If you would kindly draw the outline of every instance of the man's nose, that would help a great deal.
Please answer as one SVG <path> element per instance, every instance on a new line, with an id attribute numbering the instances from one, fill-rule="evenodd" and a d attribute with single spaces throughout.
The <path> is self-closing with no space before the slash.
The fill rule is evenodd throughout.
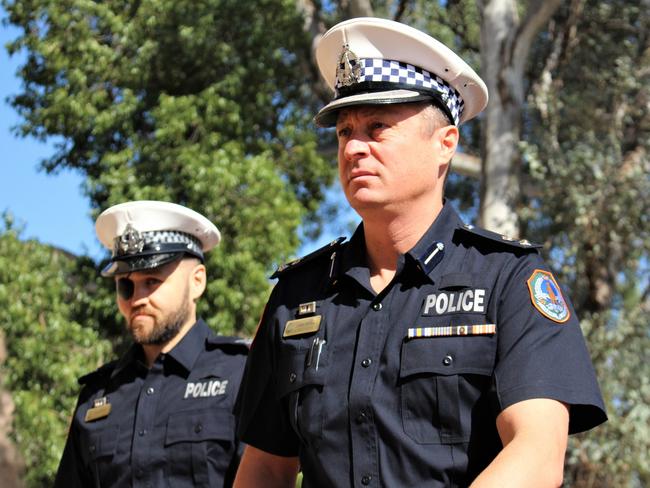
<path id="1" fill-rule="evenodd" d="M 344 156 L 347 160 L 353 160 L 361 158 L 369 155 L 370 151 L 368 143 L 364 138 L 354 135 L 346 141 L 343 152 Z"/>
<path id="2" fill-rule="evenodd" d="M 149 287 L 148 287 L 143 283 L 137 283 L 137 281 L 134 285 L 133 295 L 131 299 L 131 305 L 134 306 L 140 305 L 144 303 L 148 300 L 150 293 Z"/>

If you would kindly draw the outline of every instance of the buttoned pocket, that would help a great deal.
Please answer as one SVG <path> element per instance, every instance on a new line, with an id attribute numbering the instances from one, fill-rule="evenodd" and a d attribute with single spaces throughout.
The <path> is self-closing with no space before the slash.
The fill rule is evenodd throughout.
<path id="1" fill-rule="evenodd" d="M 461 337 L 422 337 L 405 340 L 402 345 L 400 363 L 400 387 L 402 418 L 405 433 L 418 443 L 427 444 L 447 444 L 467 442 L 471 431 L 472 409 L 483 395 L 489 392 L 496 348 L 496 338 L 492 336 L 463 336 Z"/>
<path id="2" fill-rule="evenodd" d="M 114 455 L 118 444 L 119 430 L 119 426 L 109 426 L 100 430 L 96 431 L 87 432 L 87 450 L 89 459 L 93 462 L 98 462 L 102 458 L 108 458 Z"/>
<path id="3" fill-rule="evenodd" d="M 233 414 L 227 409 L 213 407 L 197 410 L 182 411 L 171 414 L 167 421 L 165 439 L 165 446 L 167 477 L 169 486 L 180 487 L 189 486 L 210 486 L 211 471 L 224 474 L 234 453 L 235 421 Z"/>
<path id="4" fill-rule="evenodd" d="M 278 366 L 278 377 L 277 392 L 279 398 L 286 403 L 292 427 L 303 442 L 310 443 L 322 437 L 323 412 L 322 407 L 323 402 L 322 397 L 327 368 L 327 350 L 323 348 L 318 359 L 318 368 L 316 368 L 316 361 L 315 352 L 308 348 L 298 348 L 285 344 L 281 348 Z"/>

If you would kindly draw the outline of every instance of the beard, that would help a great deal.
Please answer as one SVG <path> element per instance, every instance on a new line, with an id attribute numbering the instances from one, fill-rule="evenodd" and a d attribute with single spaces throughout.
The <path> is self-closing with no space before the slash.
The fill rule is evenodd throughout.
<path id="1" fill-rule="evenodd" d="M 134 341 L 141 345 L 163 345 L 175 337 L 179 332 L 183 326 L 188 321 L 191 312 L 190 307 L 189 290 L 186 291 L 183 301 L 176 310 L 172 311 L 168 314 L 155 321 L 152 330 L 147 334 L 137 333 L 132 326 L 131 331 Z"/>

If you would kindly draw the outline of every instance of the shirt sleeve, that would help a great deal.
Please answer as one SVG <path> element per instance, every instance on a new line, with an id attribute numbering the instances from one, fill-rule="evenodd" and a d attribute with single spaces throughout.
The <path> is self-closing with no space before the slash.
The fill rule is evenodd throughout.
<path id="1" fill-rule="evenodd" d="M 518 259 L 502 288 L 497 305 L 498 343 L 495 383 L 499 406 L 501 410 L 515 403 L 532 398 L 551 398 L 570 405 L 569 434 L 587 430 L 607 420 L 605 409 L 589 354 L 574 309 L 568 298 L 538 254 L 530 253 Z"/>
<path id="2" fill-rule="evenodd" d="M 275 315 L 280 293 L 278 284 L 274 289 L 264 311 L 258 330 L 251 346 L 235 410 L 238 416 L 238 435 L 242 441 L 266 452 L 276 455 L 289 457 L 298 456 L 298 439 L 290 424 L 284 399 L 279 397 L 276 386 L 277 357 L 276 340 L 277 320 Z"/>
<path id="3" fill-rule="evenodd" d="M 54 484 L 54 488 L 82 488 L 96 486 L 93 482 L 89 473 L 84 465 L 79 446 L 79 434 L 75 421 L 78 408 L 81 401 L 79 400 L 77 404 L 62 456 L 56 475 Z"/>

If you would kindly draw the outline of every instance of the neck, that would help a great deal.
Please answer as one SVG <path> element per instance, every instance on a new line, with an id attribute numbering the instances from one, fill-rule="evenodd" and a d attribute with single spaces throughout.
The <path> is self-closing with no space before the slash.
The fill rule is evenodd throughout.
<path id="1" fill-rule="evenodd" d="M 178 333 L 170 340 L 162 344 L 143 344 L 142 346 L 148 368 L 151 368 L 157 357 L 162 353 L 167 353 L 173 349 L 189 331 L 196 322 L 196 314 L 194 313 L 190 314 L 187 321 L 182 325 Z"/>
<path id="2" fill-rule="evenodd" d="M 410 209 L 406 212 L 369 212 L 362 216 L 368 263 L 371 277 L 371 285 L 376 292 L 380 292 L 391 281 L 395 274 L 399 255 L 407 252 L 415 246 L 431 225 L 442 209 L 442 201 L 433 204 Z"/>

